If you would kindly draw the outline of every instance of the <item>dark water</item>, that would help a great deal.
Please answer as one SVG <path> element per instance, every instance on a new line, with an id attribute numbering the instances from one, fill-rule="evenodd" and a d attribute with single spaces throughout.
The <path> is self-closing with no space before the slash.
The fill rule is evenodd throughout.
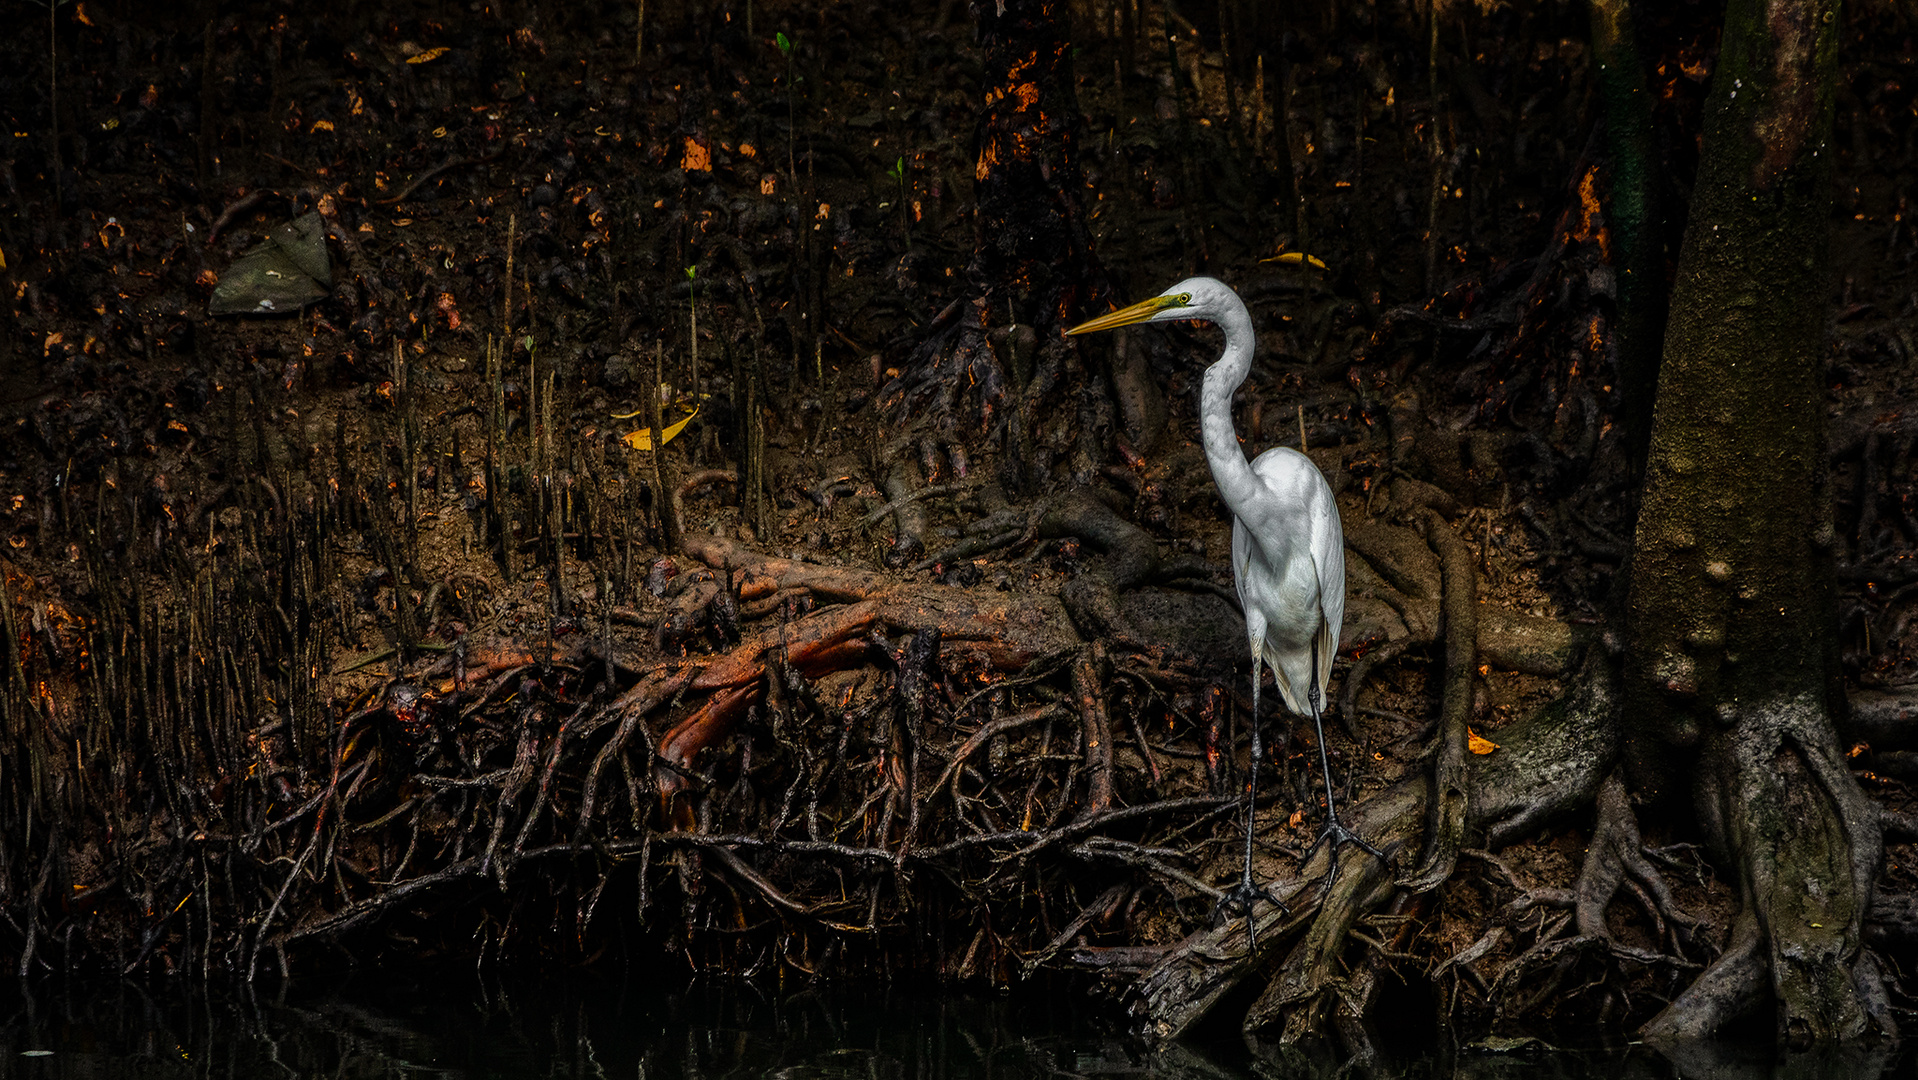
<path id="1" fill-rule="evenodd" d="M 418 979 L 394 972 L 282 993 L 208 994 L 191 985 L 71 984 L 0 992 L 0 1080 L 280 1080 L 293 1077 L 338 1080 L 556 1080 L 658 1080 L 728 1078 L 940 1080 L 1150 1076 L 1203 1078 L 1372 1076 L 1637 1080 L 1642 1077 L 1871 1077 L 1905 1075 L 1912 1061 L 1893 1047 L 1857 1048 L 1777 1060 L 1761 1045 L 1721 1044 L 1672 1059 L 1645 1049 L 1615 1055 L 1463 1051 L 1390 1063 L 1370 1070 L 1255 1051 L 1236 1038 L 1152 1050 L 1116 1032 L 1070 986 L 1032 987 L 1009 994 L 937 992 L 893 985 L 773 987 L 721 982 L 668 991 L 642 971 L 623 981 L 595 978 L 502 985 L 467 974 Z"/>

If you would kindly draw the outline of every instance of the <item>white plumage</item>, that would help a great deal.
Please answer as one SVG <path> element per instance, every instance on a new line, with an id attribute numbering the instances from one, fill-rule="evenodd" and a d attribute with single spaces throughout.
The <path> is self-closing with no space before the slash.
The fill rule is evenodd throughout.
<path id="1" fill-rule="evenodd" d="M 1232 396 L 1249 374 L 1256 340 L 1249 312 L 1235 291 L 1211 277 L 1193 277 L 1177 284 L 1160 295 L 1082 324 L 1067 333 L 1079 334 L 1144 322 L 1206 320 L 1224 331 L 1225 351 L 1204 373 L 1200 406 L 1202 442 L 1219 494 L 1234 516 L 1232 566 L 1253 659 L 1252 763 L 1246 819 L 1246 856 L 1241 882 L 1220 904 L 1250 914 L 1254 898 L 1278 899 L 1252 882 L 1253 805 L 1262 750 L 1258 721 L 1262 663 L 1271 667 L 1287 709 L 1315 720 L 1329 816 L 1319 842 L 1355 843 L 1378 855 L 1376 850 L 1339 824 L 1335 810 L 1321 715 L 1345 609 L 1343 535 L 1333 494 L 1322 473 L 1305 454 L 1287 447 L 1273 448 L 1248 464 L 1232 423 Z"/>
<path id="2" fill-rule="evenodd" d="M 1242 511 L 1228 498 L 1235 514 L 1232 552 L 1234 577 L 1255 659 L 1261 653 L 1275 673 L 1277 687 L 1288 709 L 1300 716 L 1314 716 L 1318 710 L 1309 703 L 1315 639 L 1317 686 L 1322 694 L 1329 682 L 1344 610 L 1344 568 L 1342 530 L 1330 486 L 1309 458 L 1287 446 L 1263 452 L 1249 467 L 1257 487 L 1247 500 L 1258 507 Z"/>

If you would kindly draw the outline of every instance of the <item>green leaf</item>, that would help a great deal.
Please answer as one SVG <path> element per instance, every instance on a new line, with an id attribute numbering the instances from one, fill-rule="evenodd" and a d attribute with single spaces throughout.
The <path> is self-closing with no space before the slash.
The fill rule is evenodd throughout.
<path id="1" fill-rule="evenodd" d="M 783 55 L 790 56 L 793 46 L 792 41 L 782 31 L 776 34 L 776 42 Z"/>
<path id="2" fill-rule="evenodd" d="M 696 265 L 685 268 L 684 272 L 687 278 L 690 280 L 696 279 L 697 269 Z"/>

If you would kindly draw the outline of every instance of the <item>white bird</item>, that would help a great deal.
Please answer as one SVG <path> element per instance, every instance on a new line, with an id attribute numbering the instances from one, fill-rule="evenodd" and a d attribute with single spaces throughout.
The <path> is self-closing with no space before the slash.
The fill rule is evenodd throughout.
<path id="1" fill-rule="evenodd" d="M 1248 464 L 1233 427 L 1232 397 L 1250 371 L 1256 337 L 1249 313 L 1235 290 L 1210 277 L 1193 277 L 1175 285 L 1162 294 L 1079 325 L 1066 333 L 1076 335 L 1145 322 L 1206 320 L 1224 331 L 1225 351 L 1205 372 L 1200 399 L 1202 443 L 1220 496 L 1233 513 L 1232 565 L 1253 659 L 1251 772 L 1247 799 L 1245 857 L 1241 882 L 1220 901 L 1221 910 L 1238 910 L 1250 919 L 1253 901 L 1262 897 L 1283 908 L 1276 896 L 1254 884 L 1252 876 L 1253 815 L 1262 749 L 1258 706 L 1263 663 L 1270 666 L 1287 709 L 1314 719 L 1326 792 L 1327 821 L 1316 843 L 1358 845 L 1382 860 L 1384 856 L 1337 820 L 1320 707 L 1331 673 L 1345 606 L 1343 536 L 1334 496 L 1322 473 L 1305 454 L 1285 446 L 1270 449 Z"/>

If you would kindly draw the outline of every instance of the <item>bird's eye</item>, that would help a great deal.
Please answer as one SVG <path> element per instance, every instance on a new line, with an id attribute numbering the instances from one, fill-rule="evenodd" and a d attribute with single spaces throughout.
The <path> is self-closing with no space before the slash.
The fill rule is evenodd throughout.
<path id="1" fill-rule="evenodd" d="M 1191 293 L 1183 293 L 1177 298 L 1180 305 L 1185 306 L 1190 305 L 1192 298 Z"/>

